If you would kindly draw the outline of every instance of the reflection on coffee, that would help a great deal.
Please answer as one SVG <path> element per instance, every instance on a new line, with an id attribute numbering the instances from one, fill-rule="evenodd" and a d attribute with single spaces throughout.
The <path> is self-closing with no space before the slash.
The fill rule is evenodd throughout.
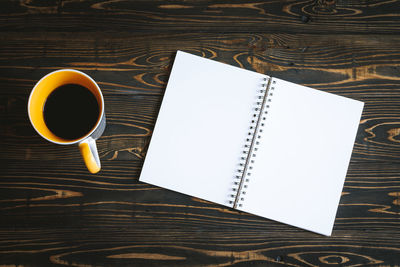
<path id="1" fill-rule="evenodd" d="M 64 139 L 71 140 L 81 138 L 90 132 L 94 127 L 99 117 L 99 106 L 96 98 L 90 90 L 78 84 L 65 84 L 55 89 L 48 97 L 44 106 L 44 119 L 49 130 L 59 137 Z"/>

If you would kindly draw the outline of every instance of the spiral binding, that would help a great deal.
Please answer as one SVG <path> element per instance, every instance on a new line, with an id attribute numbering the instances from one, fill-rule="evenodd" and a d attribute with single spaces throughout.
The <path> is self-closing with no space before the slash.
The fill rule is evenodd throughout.
<path id="1" fill-rule="evenodd" d="M 265 77 L 263 80 L 262 87 L 258 92 L 256 106 L 255 106 L 250 125 L 248 135 L 245 142 L 243 151 L 240 160 L 238 168 L 235 174 L 233 186 L 232 190 L 233 192 L 230 196 L 229 204 L 233 204 L 233 208 L 242 207 L 248 185 L 257 153 L 260 140 L 261 140 L 266 118 L 275 87 L 274 86 L 276 82 L 274 79 L 271 87 L 271 82 L 272 78 Z"/>

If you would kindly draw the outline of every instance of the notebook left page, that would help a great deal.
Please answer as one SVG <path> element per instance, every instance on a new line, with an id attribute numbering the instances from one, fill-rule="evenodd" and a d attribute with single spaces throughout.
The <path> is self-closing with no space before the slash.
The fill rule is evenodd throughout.
<path id="1" fill-rule="evenodd" d="M 178 50 L 173 66 L 140 177 L 141 181 L 227 206 L 231 207 L 229 196 L 232 192 L 234 177 L 247 135 L 257 96 L 257 92 L 266 76 L 261 74 L 189 54 Z"/>

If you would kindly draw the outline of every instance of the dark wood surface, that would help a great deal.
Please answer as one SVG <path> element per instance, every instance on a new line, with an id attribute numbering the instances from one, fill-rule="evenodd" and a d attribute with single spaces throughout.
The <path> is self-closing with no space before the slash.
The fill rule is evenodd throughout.
<path id="1" fill-rule="evenodd" d="M 337 1 L 333 0 L 293 1 L 124 1 L 120 0 L 100 1 L 49 0 L 15 1 L 0 2 L 0 266 L 38 266 L 57 265 L 80 266 L 269 266 L 328 266 L 336 264 L 347 266 L 377 265 L 396 266 L 400 264 L 400 1 Z M 139 182 L 138 178 L 175 54 L 177 49 L 366 102 L 336 220 L 332 237 L 326 237 Z M 59 146 L 46 142 L 37 135 L 29 123 L 26 107 L 29 94 L 36 81 L 49 72 L 61 68 L 73 68 L 86 72 L 98 82 L 104 94 L 108 124 L 105 133 L 97 142 L 103 168 L 99 174 L 92 175 L 86 170 L 76 146 Z"/>

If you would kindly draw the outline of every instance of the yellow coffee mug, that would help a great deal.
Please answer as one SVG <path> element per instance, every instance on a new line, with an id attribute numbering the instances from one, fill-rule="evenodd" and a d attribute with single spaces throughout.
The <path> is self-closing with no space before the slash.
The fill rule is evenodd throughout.
<path id="1" fill-rule="evenodd" d="M 28 103 L 28 113 L 30 121 L 35 130 L 45 139 L 56 144 L 65 145 L 78 144 L 86 166 L 91 173 L 96 173 L 101 169 L 101 165 L 95 141 L 101 136 L 105 129 L 106 123 L 104 108 L 104 99 L 100 89 L 96 82 L 85 73 L 71 69 L 61 69 L 48 74 L 38 81 L 31 92 Z M 84 135 L 74 139 L 66 139 L 59 136 L 52 132 L 46 124 L 44 112 L 46 102 L 51 94 L 58 88 L 62 86 L 71 84 L 81 86 L 90 91 L 96 99 L 98 106 L 98 116 L 97 121 L 91 129 Z M 71 109 L 74 105 L 72 100 Z"/>

